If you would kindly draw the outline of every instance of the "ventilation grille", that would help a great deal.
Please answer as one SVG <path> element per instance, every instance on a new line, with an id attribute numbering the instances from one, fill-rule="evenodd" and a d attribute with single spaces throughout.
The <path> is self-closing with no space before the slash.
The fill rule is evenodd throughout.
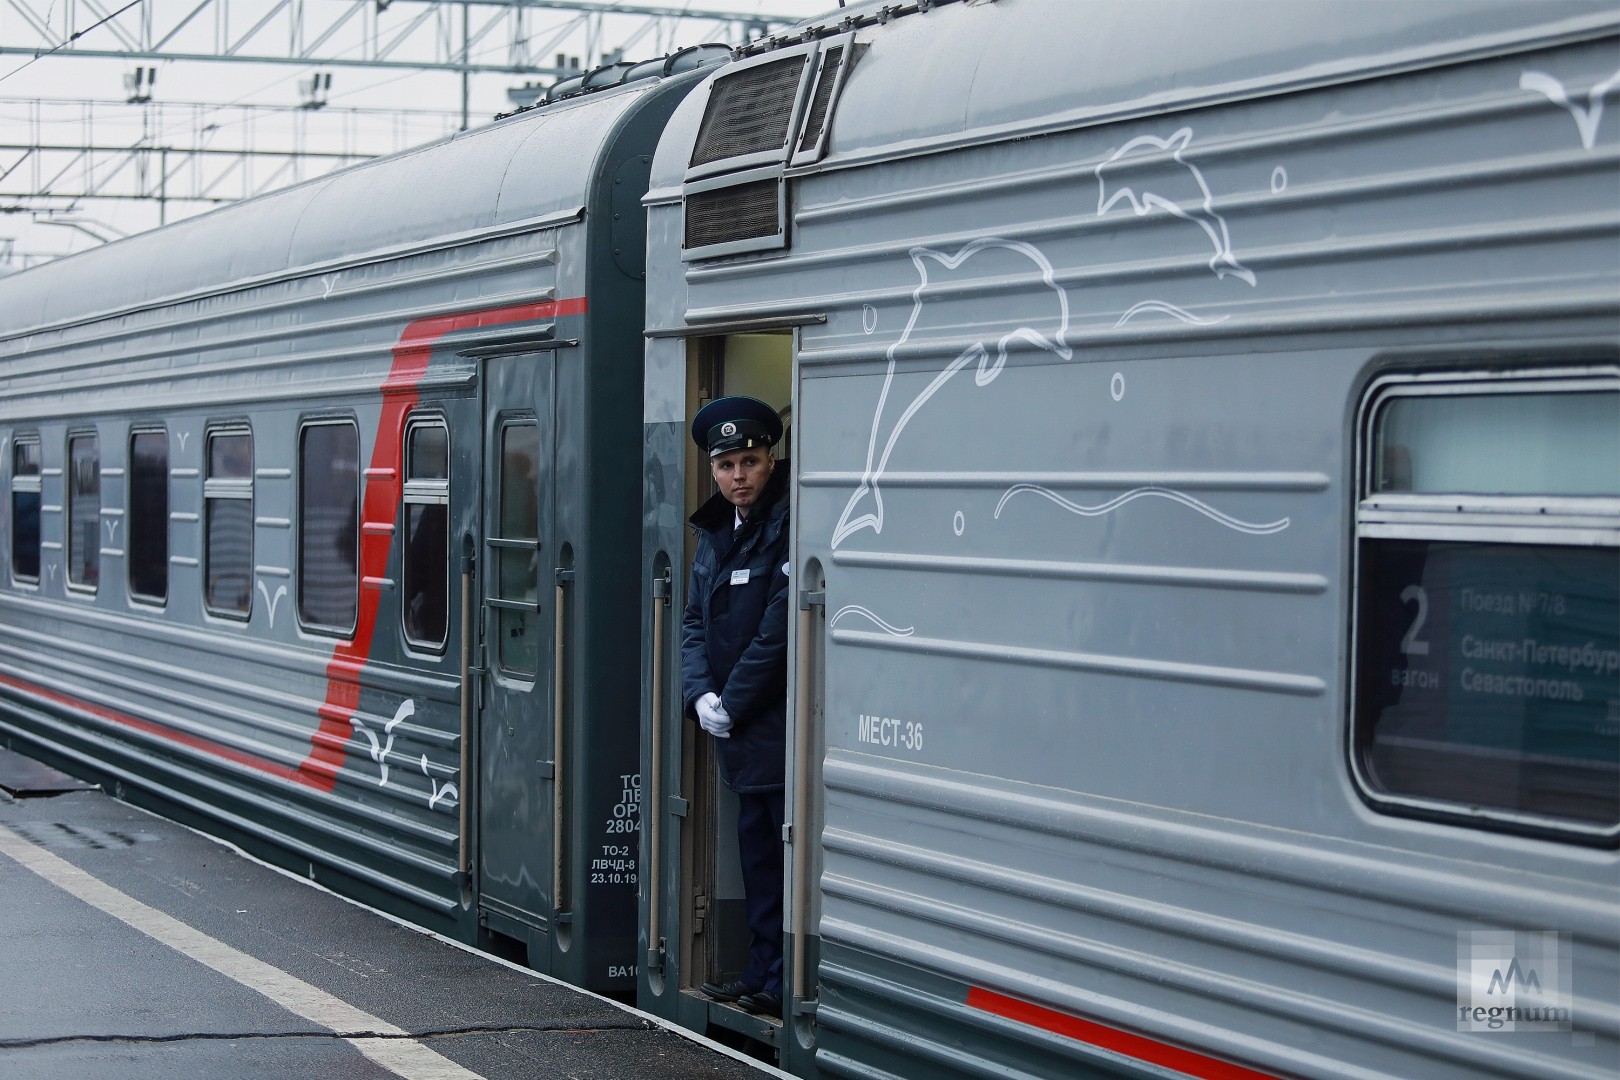
<path id="1" fill-rule="evenodd" d="M 779 151 L 787 144 L 793 109 L 801 76 L 808 57 L 797 55 L 762 65 L 715 81 L 691 160 L 693 167 L 721 160 L 760 152 Z"/>
<path id="2" fill-rule="evenodd" d="M 810 109 L 798 148 L 800 154 L 814 149 L 819 143 L 827 118 L 833 91 L 842 61 L 844 49 L 840 46 L 828 50 L 824 56 Z"/>
<path id="3" fill-rule="evenodd" d="M 684 248 L 691 249 L 776 236 L 781 232 L 779 196 L 780 184 L 774 178 L 689 194 L 686 199 Z"/>

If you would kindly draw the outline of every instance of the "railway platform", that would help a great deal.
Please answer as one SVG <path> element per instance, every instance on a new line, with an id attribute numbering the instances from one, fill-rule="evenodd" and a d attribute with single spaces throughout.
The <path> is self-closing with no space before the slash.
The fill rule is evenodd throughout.
<path id="1" fill-rule="evenodd" d="M 245 857 L 228 846 L 142 811 L 8 750 L 0 750 L 0 1053 L 0 1076 L 44 1080 L 119 1075 L 127 1080 L 314 1077 L 423 1080 L 574 1078 L 581 1080 L 744 1080 L 787 1075 L 644 1014 L 408 926 Z"/>

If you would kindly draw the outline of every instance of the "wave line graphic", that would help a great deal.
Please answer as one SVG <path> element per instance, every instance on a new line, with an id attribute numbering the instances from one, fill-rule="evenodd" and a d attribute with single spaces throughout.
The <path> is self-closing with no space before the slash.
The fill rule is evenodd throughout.
<path id="1" fill-rule="evenodd" d="M 900 637 L 908 637 L 914 635 L 915 627 L 898 628 L 887 622 L 870 610 L 862 606 L 856 605 L 846 605 L 838 610 L 829 621 L 829 629 L 836 627 L 838 621 L 847 615 L 858 615 L 869 620 L 891 636 Z"/>
<path id="2" fill-rule="evenodd" d="M 1116 327 L 1123 325 L 1138 315 L 1148 312 L 1167 314 L 1185 323 L 1202 326 L 1213 325 L 1226 321 L 1230 316 L 1224 315 L 1211 318 L 1199 316 L 1168 302 L 1157 300 L 1146 300 L 1135 305 L 1125 312 L 1116 322 Z"/>
<path id="3" fill-rule="evenodd" d="M 1167 499 L 1187 507 L 1232 530 L 1251 535 L 1267 535 L 1279 532 L 1291 526 L 1291 519 L 1287 517 L 1268 523 L 1252 523 L 1233 517 L 1198 499 L 1173 489 L 1154 486 L 1133 489 L 1101 504 L 1088 506 L 1074 502 L 1043 486 L 1032 484 L 1018 484 L 1007 490 L 998 502 L 994 517 L 999 519 L 1007 503 L 1016 495 L 1026 492 L 1042 496 L 1073 514 L 1086 517 L 1105 516 L 1138 499 L 1151 497 Z"/>

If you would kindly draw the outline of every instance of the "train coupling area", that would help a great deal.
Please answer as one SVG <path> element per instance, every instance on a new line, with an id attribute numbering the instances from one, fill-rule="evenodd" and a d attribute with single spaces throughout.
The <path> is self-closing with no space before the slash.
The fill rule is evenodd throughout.
<path id="1" fill-rule="evenodd" d="M 303 1076 L 371 1080 L 464 1080 L 522 1078 L 750 1080 L 787 1075 L 636 1011 L 398 922 L 248 858 L 230 847 L 142 811 L 8 750 L 0 751 L 0 1076 L 53 1080 L 97 1075 L 139 1080 L 251 1080 Z"/>

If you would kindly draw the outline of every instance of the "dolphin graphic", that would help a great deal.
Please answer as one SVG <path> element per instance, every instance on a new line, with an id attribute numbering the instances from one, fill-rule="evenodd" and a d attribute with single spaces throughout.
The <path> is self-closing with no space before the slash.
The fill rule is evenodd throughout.
<path id="1" fill-rule="evenodd" d="M 1200 171 L 1181 157 L 1194 135 L 1191 128 L 1181 128 L 1165 140 L 1147 134 L 1131 140 L 1098 166 L 1099 197 L 1097 214 L 1101 216 L 1122 200 L 1127 200 L 1136 216 L 1145 216 L 1157 208 L 1199 226 L 1215 249 L 1208 266 L 1220 279 L 1232 274 L 1252 286 L 1257 283 L 1253 272 L 1242 266 L 1233 252 L 1226 223 L 1213 209 L 1213 196 Z M 1169 151 L 1176 167 L 1172 167 L 1157 155 Z"/>
<path id="2" fill-rule="evenodd" d="M 1054 268 L 1041 251 L 1028 243 L 980 237 L 953 254 L 923 247 L 912 248 L 909 254 L 920 281 L 912 294 L 913 308 L 903 333 L 887 351 L 888 369 L 875 411 L 863 476 L 842 513 L 830 543 L 835 548 L 851 534 L 864 528 L 882 533 L 884 512 L 880 482 L 896 443 L 910 420 L 953 375 L 976 360 L 975 384 L 983 388 L 995 379 L 1006 364 L 1010 344 L 1016 339 L 1071 360 L 1073 353 L 1064 341 L 1069 327 L 1069 308 L 1066 293 L 1055 281 Z M 939 274 L 952 274 L 976 257 L 987 266 L 975 265 L 971 270 L 985 278 L 1008 278 L 1007 258 L 994 257 L 1011 255 L 1018 272 L 1037 269 L 1045 291 L 1037 292 L 1041 303 L 1049 308 L 1040 321 L 1053 324 L 1049 335 L 1023 321 L 997 339 L 975 342 L 964 349 L 904 408 L 890 408 L 889 397 L 895 374 L 897 351 L 912 338 L 924 309 L 925 294 L 936 282 L 930 279 L 931 267 Z"/>

